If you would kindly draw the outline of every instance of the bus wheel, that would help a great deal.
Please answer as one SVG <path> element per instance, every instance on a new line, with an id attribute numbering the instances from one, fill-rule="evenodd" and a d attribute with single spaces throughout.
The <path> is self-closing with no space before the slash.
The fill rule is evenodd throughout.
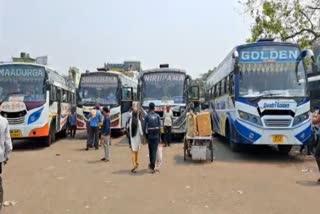
<path id="1" fill-rule="evenodd" d="M 240 144 L 236 143 L 232 140 L 231 134 L 229 126 L 229 124 L 227 121 L 226 126 L 226 131 L 225 131 L 227 142 L 229 143 L 230 147 L 233 152 L 239 152 L 240 150 Z"/>
<path id="2" fill-rule="evenodd" d="M 55 130 L 54 125 L 51 125 L 50 127 L 49 134 L 45 139 L 45 146 L 49 147 L 55 140 Z"/>
<path id="3" fill-rule="evenodd" d="M 292 145 L 278 145 L 278 150 L 281 154 L 288 155 L 288 154 L 291 150 L 292 149 Z"/>

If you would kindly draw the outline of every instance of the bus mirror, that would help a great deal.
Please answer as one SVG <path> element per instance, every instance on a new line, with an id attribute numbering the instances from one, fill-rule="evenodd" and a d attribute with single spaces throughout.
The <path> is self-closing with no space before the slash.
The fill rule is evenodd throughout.
<path id="1" fill-rule="evenodd" d="M 131 87 L 123 87 L 122 90 L 122 100 L 133 100 L 133 88 Z"/>
<path id="2" fill-rule="evenodd" d="M 62 97 L 62 101 L 65 102 L 67 99 L 67 95 L 65 93 Z"/>
<path id="3" fill-rule="evenodd" d="M 188 96 L 189 100 L 199 100 L 200 98 L 199 91 L 199 87 L 197 86 L 191 86 L 189 89 L 189 91 Z"/>
<path id="4" fill-rule="evenodd" d="M 238 51 L 234 51 L 232 56 L 235 61 L 235 64 L 238 64 L 239 62 L 239 52 Z"/>

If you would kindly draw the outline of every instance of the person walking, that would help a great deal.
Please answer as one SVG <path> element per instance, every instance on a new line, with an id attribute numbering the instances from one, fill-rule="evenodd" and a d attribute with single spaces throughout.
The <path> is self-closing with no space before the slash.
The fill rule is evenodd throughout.
<path id="1" fill-rule="evenodd" d="M 104 117 L 103 122 L 103 124 L 101 132 L 101 141 L 104 148 L 104 157 L 100 160 L 105 161 L 109 161 L 110 159 L 110 145 L 111 133 L 111 129 L 110 114 L 109 116 L 110 111 L 109 108 L 105 107 L 104 107 L 102 112 Z"/>
<path id="2" fill-rule="evenodd" d="M 6 164 L 9 159 L 9 154 L 12 150 L 12 143 L 10 135 L 9 125 L 7 119 L 3 117 L 0 114 L 0 214 L 3 203 L 3 193 L 2 172 L 2 168 L 4 164 Z"/>
<path id="3" fill-rule="evenodd" d="M 140 123 L 138 112 L 139 111 L 135 110 L 132 113 L 132 115 L 129 121 L 129 130 L 130 130 L 129 134 L 129 138 L 131 143 L 132 157 L 133 168 L 130 172 L 135 173 L 139 166 L 139 156 L 138 154 L 140 149 L 143 133 L 141 122 Z"/>
<path id="4" fill-rule="evenodd" d="M 149 157 L 150 161 L 149 168 L 153 174 L 154 172 L 155 174 L 155 167 L 156 157 L 159 141 L 160 143 L 160 125 L 161 127 L 160 116 L 156 113 L 154 112 L 155 106 L 155 104 L 151 102 L 149 105 L 149 110 L 148 114 L 145 119 L 144 128 L 145 135 L 147 136 L 149 152 Z"/>
<path id="5" fill-rule="evenodd" d="M 170 146 L 171 142 L 171 133 L 173 121 L 173 114 L 170 108 L 170 106 L 166 106 L 166 111 L 165 111 L 163 116 L 164 118 L 164 123 L 165 139 L 165 146 Z"/>
<path id="6" fill-rule="evenodd" d="M 69 118 L 70 132 L 71 137 L 74 138 L 75 138 L 77 127 L 77 117 L 76 108 L 74 107 L 72 107 L 71 112 L 71 114 Z"/>
<path id="7" fill-rule="evenodd" d="M 100 123 L 102 119 L 102 115 L 100 110 L 100 106 L 98 105 L 96 105 L 95 109 L 93 109 L 89 115 L 89 127 L 90 125 L 89 134 L 89 141 L 88 139 L 89 146 L 87 143 L 87 147 L 86 150 L 89 150 L 89 147 L 93 147 L 94 146 L 97 151 L 99 148 L 99 123 Z"/>
<path id="8" fill-rule="evenodd" d="M 317 162 L 319 173 L 320 171 L 320 143 L 318 142 L 317 142 L 315 154 L 316 164 Z M 315 127 L 316 126 L 320 125 L 320 113 L 318 110 L 317 114 L 314 114 L 312 118 L 312 123 Z M 320 133 L 319 129 L 316 134 L 319 140 Z M 320 178 L 316 181 L 320 184 Z"/>
<path id="9" fill-rule="evenodd" d="M 129 109 L 127 122 L 126 123 L 126 133 L 128 140 L 130 150 L 131 148 L 131 143 L 130 132 L 130 128 L 129 123 L 132 116 L 133 107 L 130 107 Z"/>

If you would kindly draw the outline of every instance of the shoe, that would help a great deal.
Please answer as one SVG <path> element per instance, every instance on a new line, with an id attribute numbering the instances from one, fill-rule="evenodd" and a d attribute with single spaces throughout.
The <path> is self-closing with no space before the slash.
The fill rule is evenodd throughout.
<path id="1" fill-rule="evenodd" d="M 88 147 L 84 150 L 88 151 L 90 149 Z"/>
<path id="2" fill-rule="evenodd" d="M 95 147 L 95 150 L 99 150 L 99 147 Z"/>
<path id="3" fill-rule="evenodd" d="M 137 167 L 134 167 L 131 171 L 132 173 L 136 173 L 136 171 Z"/>
<path id="4" fill-rule="evenodd" d="M 155 168 L 154 170 L 153 168 L 151 171 L 151 174 L 155 174 L 156 172 Z"/>
<path id="5" fill-rule="evenodd" d="M 320 184 L 320 177 L 317 181 L 318 184 Z"/>

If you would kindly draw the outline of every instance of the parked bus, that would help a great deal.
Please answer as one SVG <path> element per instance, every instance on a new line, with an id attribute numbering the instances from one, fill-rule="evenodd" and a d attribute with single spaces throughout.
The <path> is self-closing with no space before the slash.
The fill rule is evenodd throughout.
<path id="1" fill-rule="evenodd" d="M 71 106 L 75 101 L 75 87 L 73 83 L 57 73 L 56 71 L 44 65 L 27 63 L 2 63 L 0 66 L 0 87 L 1 115 L 8 120 L 12 139 L 20 139 L 25 138 L 29 139 L 38 138 L 43 138 L 44 145 L 48 146 L 55 141 L 55 137 L 57 133 L 61 133 L 62 135 L 66 135 L 67 118 L 70 113 Z"/>
<path id="2" fill-rule="evenodd" d="M 311 107 L 313 109 L 317 107 L 319 108 L 320 106 L 320 40 L 319 42 L 314 44 L 313 46 L 313 50 L 315 55 L 315 62 L 316 62 L 312 67 L 312 72 L 308 74 L 308 87 L 310 95 Z"/>
<path id="3" fill-rule="evenodd" d="M 137 96 L 137 87 L 138 81 L 123 74 L 119 72 L 115 71 L 99 71 L 95 72 L 82 73 L 81 75 L 77 97 L 77 112 L 78 116 L 77 125 L 78 129 L 86 129 L 88 121 L 88 117 L 90 112 L 97 103 L 101 108 L 105 106 L 110 108 L 111 120 L 111 127 L 112 131 L 124 131 L 127 120 L 128 120 L 129 110 L 132 105 L 133 100 L 135 100 Z"/>
<path id="4" fill-rule="evenodd" d="M 177 69 L 169 68 L 168 65 L 161 65 L 160 68 L 150 70 L 146 70 L 142 72 L 139 78 L 139 84 L 138 88 L 139 100 L 143 109 L 147 110 L 149 106 L 149 103 L 153 102 L 155 105 L 155 110 L 160 116 L 162 120 L 162 127 L 163 125 L 163 114 L 166 106 L 170 106 L 173 112 L 174 119 L 172 129 L 172 134 L 184 134 L 186 130 L 186 123 L 187 103 L 193 102 L 198 110 L 200 110 L 199 99 L 199 86 L 191 86 L 191 77 L 187 75 L 185 71 L 181 69 Z"/>
<path id="5" fill-rule="evenodd" d="M 290 152 L 292 145 L 300 145 L 308 143 L 311 135 L 311 125 L 309 117 L 310 103 L 307 93 L 307 79 L 304 58 L 311 56 L 312 52 L 309 50 L 301 51 L 297 44 L 276 42 L 269 40 L 261 40 L 255 43 L 238 46 L 234 48 L 212 74 L 206 79 L 206 89 L 208 94 L 212 119 L 213 130 L 214 132 L 227 138 L 233 151 L 238 151 L 240 144 L 270 145 L 277 145 L 278 149 L 281 153 L 286 153 Z"/>

